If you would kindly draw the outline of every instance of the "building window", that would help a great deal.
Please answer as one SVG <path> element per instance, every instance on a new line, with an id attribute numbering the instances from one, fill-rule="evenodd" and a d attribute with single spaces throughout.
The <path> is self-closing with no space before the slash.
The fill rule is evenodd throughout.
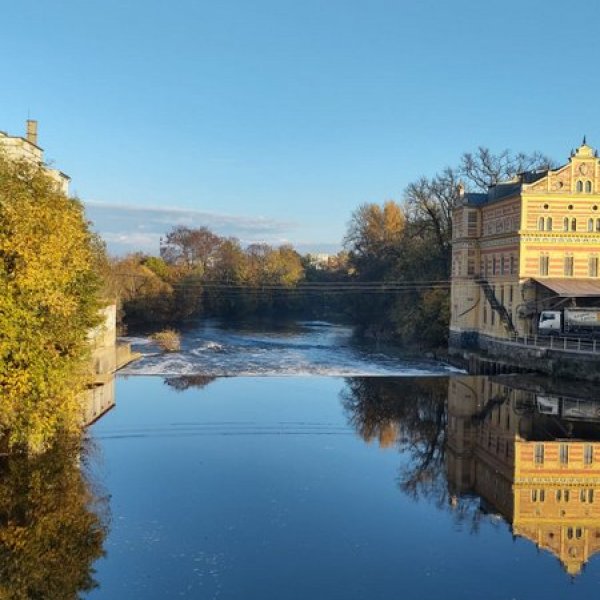
<path id="1" fill-rule="evenodd" d="M 553 227 L 553 224 L 552 217 L 548 217 L 546 220 L 546 227 L 547 231 L 552 231 Z"/>
<path id="2" fill-rule="evenodd" d="M 576 218 L 572 218 L 571 221 L 571 231 L 577 231 L 577 227 Z"/>
<path id="3" fill-rule="evenodd" d="M 538 230 L 543 231 L 544 231 L 545 227 L 545 221 L 544 217 L 540 217 L 538 220 Z"/>
<path id="4" fill-rule="evenodd" d="M 576 191 L 579 193 L 583 192 L 583 182 L 580 180 L 578 180 L 576 184 Z"/>
<path id="5" fill-rule="evenodd" d="M 511 274 L 515 274 L 516 272 L 516 259 L 514 255 L 511 255 L 510 260 L 510 272 Z"/>
<path id="6" fill-rule="evenodd" d="M 564 276 L 568 277 L 572 277 L 573 276 L 574 268 L 574 261 L 573 256 L 565 256 L 564 261 Z"/>
<path id="7" fill-rule="evenodd" d="M 539 274 L 542 276 L 548 276 L 549 270 L 549 256 L 540 256 L 539 263 Z"/>
<path id="8" fill-rule="evenodd" d="M 569 220 L 566 216 L 563 221 L 563 229 L 564 231 L 568 231 L 569 229 Z"/>
<path id="9" fill-rule="evenodd" d="M 532 502 L 544 502 L 545 500 L 545 490 L 543 489 L 532 489 L 531 492 L 531 498 Z"/>
<path id="10" fill-rule="evenodd" d="M 585 184 L 585 192 L 587 193 L 591 193 L 592 191 L 592 182 L 588 180 Z"/>
<path id="11" fill-rule="evenodd" d="M 537 443 L 535 446 L 534 458 L 536 464 L 543 464 L 544 462 L 544 444 L 542 443 Z"/>
<path id="12" fill-rule="evenodd" d="M 509 304 L 511 304 L 512 306 L 513 300 L 513 287 L 511 284 L 509 287 Z"/>
<path id="13" fill-rule="evenodd" d="M 585 444 L 584 449 L 584 464 L 587 465 L 591 465 L 593 462 L 593 448 L 592 444 Z"/>
<path id="14" fill-rule="evenodd" d="M 557 491 L 556 489 L 556 501 L 559 502 L 561 501 L 562 496 L 562 492 L 559 488 Z"/>
<path id="15" fill-rule="evenodd" d="M 492 260 L 492 275 L 495 276 L 496 274 L 496 265 L 497 261 L 496 260 L 496 256 L 494 256 Z"/>
<path id="16" fill-rule="evenodd" d="M 565 502 L 569 502 L 570 498 L 570 492 L 567 488 L 565 491 L 564 489 L 564 495 L 563 493 L 564 500 Z"/>
<path id="17" fill-rule="evenodd" d="M 596 231 L 599 232 L 600 232 L 600 219 L 596 219 Z"/>
<path id="18" fill-rule="evenodd" d="M 591 256 L 589 259 L 589 277 L 598 277 L 598 272 L 599 260 L 597 256 Z"/>
<path id="19" fill-rule="evenodd" d="M 593 232 L 594 230 L 594 221 L 591 217 L 589 220 L 588 218 L 588 232 Z"/>
<path id="20" fill-rule="evenodd" d="M 568 465 L 569 455 L 569 448 L 567 444 L 560 444 L 560 448 L 559 455 L 560 464 L 564 465 Z"/>

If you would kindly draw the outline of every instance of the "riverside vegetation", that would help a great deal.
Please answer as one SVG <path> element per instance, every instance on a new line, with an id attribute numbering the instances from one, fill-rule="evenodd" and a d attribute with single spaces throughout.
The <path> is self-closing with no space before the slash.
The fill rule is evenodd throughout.
<path id="1" fill-rule="evenodd" d="M 99 323 L 98 311 L 105 299 L 117 300 L 126 322 L 162 327 L 202 315 L 228 317 L 302 315 L 308 317 L 341 318 L 354 325 L 362 335 L 431 347 L 445 345 L 449 318 L 450 250 L 453 208 L 457 200 L 460 179 L 468 189 L 478 190 L 527 169 L 549 166 L 550 161 L 538 153 L 530 155 L 505 152 L 495 155 L 481 147 L 476 153 L 463 155 L 459 166 L 409 184 L 401 203 L 363 204 L 352 214 L 344 242 L 345 248 L 321 271 L 289 245 L 274 248 L 264 243 L 243 247 L 237 239 L 219 237 L 206 228 L 175 227 L 166 236 L 159 258 L 138 253 L 119 259 L 108 259 L 100 240 L 91 233 L 80 202 L 61 193 L 41 167 L 0 157 L 0 437 L 11 450 L 41 452 L 65 433 L 78 433 L 80 426 L 79 396 L 87 380 L 88 332 Z M 402 284 L 394 292 L 378 293 L 358 285 L 372 282 Z"/>
<path id="2" fill-rule="evenodd" d="M 101 305 L 101 283 L 97 273 L 98 255 L 102 253 L 101 245 L 91 232 L 85 219 L 82 204 L 60 192 L 42 168 L 23 161 L 13 161 L 0 154 L 0 437 L 9 448 L 38 452 L 48 447 L 61 434 L 78 432 L 80 424 L 80 393 L 86 381 L 86 358 L 89 352 L 88 331 L 99 323 L 98 311 Z"/>
<path id="3" fill-rule="evenodd" d="M 355 325 L 358 333 L 365 336 L 425 348 L 441 347 L 446 345 L 450 313 L 449 304 L 452 211 L 458 199 L 459 183 L 469 191 L 484 191 L 489 186 L 527 170 L 552 167 L 552 161 L 540 153 L 512 153 L 507 150 L 495 155 L 484 147 L 475 152 L 463 154 L 457 167 L 447 168 L 432 177 L 423 177 L 407 186 L 401 203 L 389 200 L 383 204 L 366 203 L 357 208 L 351 216 L 344 241 L 344 250 L 331 259 L 325 268 L 316 268 L 308 256 L 302 256 L 291 246 L 272 247 L 266 244 L 252 244 L 244 249 L 237 239 L 220 237 L 205 227 L 175 227 L 166 235 L 159 257 L 138 253 L 107 262 L 104 275 L 113 294 L 118 297 L 126 324 L 144 324 L 175 323 L 202 315 L 234 318 L 263 315 L 337 318 Z M 383 293 L 362 286 L 393 284 L 397 289 Z"/>

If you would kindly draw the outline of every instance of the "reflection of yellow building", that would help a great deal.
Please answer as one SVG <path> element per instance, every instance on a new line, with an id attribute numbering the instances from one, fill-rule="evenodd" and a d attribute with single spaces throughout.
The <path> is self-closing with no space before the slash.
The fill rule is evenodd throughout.
<path id="1" fill-rule="evenodd" d="M 535 319 L 542 308 L 552 308 L 554 303 L 564 306 L 566 301 L 597 301 L 600 295 L 600 160 L 594 150 L 584 141 L 564 166 L 554 170 L 542 170 L 522 173 L 513 179 L 490 187 L 486 193 L 463 193 L 453 213 L 452 281 L 450 334 L 452 344 L 459 347 L 477 343 L 478 336 L 505 337 L 506 333 L 530 334 L 536 331 Z"/>
<path id="2" fill-rule="evenodd" d="M 42 148 L 38 146 L 38 136 L 37 121 L 31 120 L 27 120 L 27 129 L 25 137 L 8 135 L 7 133 L 0 131 L 0 149 L 5 153 L 8 158 L 15 160 L 25 160 L 36 165 L 42 166 L 47 174 L 55 181 L 58 187 L 64 194 L 68 194 L 69 184 L 70 178 L 65 174 L 59 170 L 48 167 L 44 160 L 44 152 Z"/>
<path id="3" fill-rule="evenodd" d="M 526 538 L 557 556 L 568 572 L 577 575 L 592 555 L 600 551 L 600 419 L 596 420 L 600 403 L 592 400 L 580 400 L 561 394 L 550 396 L 540 392 L 536 387 L 513 383 L 506 385 L 506 380 L 464 377 L 450 380 L 448 408 L 448 450 L 447 459 L 448 479 L 451 490 L 456 495 L 476 493 L 490 510 L 498 512 L 511 523 L 515 534 Z"/>

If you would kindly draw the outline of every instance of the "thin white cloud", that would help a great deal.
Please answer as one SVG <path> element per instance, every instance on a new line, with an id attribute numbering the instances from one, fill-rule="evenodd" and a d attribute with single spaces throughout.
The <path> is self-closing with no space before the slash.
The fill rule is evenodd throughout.
<path id="1" fill-rule="evenodd" d="M 326 251 L 337 251 L 338 245 L 329 243 L 294 243 L 293 239 L 301 227 L 299 223 L 292 221 L 283 221 L 262 217 L 235 216 L 179 207 L 149 207 L 106 203 L 91 200 L 84 202 L 87 216 L 92 222 L 94 227 L 107 243 L 109 251 L 113 254 L 122 254 L 136 251 L 157 254 L 159 250 L 160 238 L 170 231 L 172 227 L 180 225 L 192 227 L 206 226 L 219 235 L 238 238 L 243 245 L 255 243 L 266 243 L 272 245 L 291 244 L 305 252 Z"/>

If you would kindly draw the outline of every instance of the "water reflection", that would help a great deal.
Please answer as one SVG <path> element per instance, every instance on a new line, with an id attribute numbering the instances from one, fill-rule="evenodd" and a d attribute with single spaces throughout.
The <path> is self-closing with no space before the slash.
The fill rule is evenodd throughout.
<path id="1" fill-rule="evenodd" d="M 103 543 L 107 532 L 108 511 L 106 498 L 93 489 L 82 468 L 85 463 L 79 444 L 65 443 L 36 458 L 13 457 L 0 459 L 0 598 L 15 599 L 44 598 L 71 600 L 97 586 L 92 567 L 93 562 L 103 555 Z"/>
<path id="2" fill-rule="evenodd" d="M 13 456 L 0 456 L 0 598 L 15 599 L 46 598 L 54 600 L 71 600 L 97 587 L 92 564 L 104 555 L 103 544 L 107 534 L 109 511 L 107 495 L 92 480 L 88 467 L 88 460 L 95 449 L 91 441 L 63 439 L 51 450 L 37 457 Z M 97 385 L 87 390 L 82 397 L 82 418 L 85 426 L 95 422 L 115 405 L 115 381 L 111 374 L 103 385 Z"/>
<path id="3" fill-rule="evenodd" d="M 523 537 L 556 556 L 570 575 L 578 575 L 591 556 L 600 551 L 600 394 L 594 387 L 584 384 L 558 384 L 541 378 L 520 377 L 458 377 L 447 380 L 425 379 L 410 380 L 361 378 L 348 380 L 342 399 L 352 424 L 366 441 L 377 439 L 382 447 L 396 446 L 411 458 L 400 466 L 399 485 L 402 491 L 417 499 L 426 498 L 440 507 L 453 511 L 458 519 L 468 519 L 474 529 L 485 515 L 499 515 L 510 524 L 514 535 Z"/>

